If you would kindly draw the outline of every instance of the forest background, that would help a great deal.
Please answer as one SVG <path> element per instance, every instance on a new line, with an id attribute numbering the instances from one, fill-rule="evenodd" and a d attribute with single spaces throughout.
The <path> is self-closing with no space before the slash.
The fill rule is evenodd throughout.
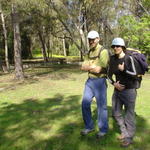
<path id="1" fill-rule="evenodd" d="M 87 78 L 87 73 L 80 70 L 80 62 L 82 62 L 84 53 L 88 50 L 88 46 L 86 37 L 89 30 L 97 30 L 102 38 L 101 44 L 112 52 L 111 47 L 111 42 L 114 37 L 123 37 L 127 46 L 141 50 L 147 58 L 148 63 L 150 63 L 150 0 L 0 0 L 0 150 L 117 150 L 122 150 L 116 138 L 119 134 L 118 127 L 112 118 L 111 109 L 111 98 L 113 91 L 113 87 L 108 83 L 107 97 L 108 101 L 109 123 L 109 131 L 105 138 L 101 140 L 96 139 L 95 135 L 98 130 L 95 125 L 95 131 L 86 137 L 80 136 L 80 132 L 84 127 L 81 111 L 81 103 L 84 85 Z M 133 144 L 127 150 L 150 150 L 150 103 L 149 99 L 150 83 L 150 75 L 148 71 L 143 77 L 141 88 L 137 90 L 136 110 L 136 121 L 137 129 Z M 95 100 L 92 104 L 93 117 L 97 126 L 97 113 Z"/>
<path id="2" fill-rule="evenodd" d="M 83 60 L 83 55 L 86 50 L 87 52 L 87 41 L 86 36 L 89 30 L 97 30 L 100 34 L 102 38 L 101 44 L 102 44 L 111 51 L 110 45 L 113 38 L 116 37 L 122 37 L 126 42 L 127 47 L 132 47 L 141 50 L 146 55 L 148 62 L 150 58 L 150 0 L 76 0 L 0 0 L 0 13 L 1 17 L 0 28 L 0 64 L 1 68 L 4 72 L 8 72 L 11 70 L 11 66 L 15 66 L 12 70 L 15 74 L 15 79 L 24 79 L 23 64 L 29 60 L 33 60 L 33 58 L 41 57 L 44 62 L 52 62 L 56 56 L 66 58 L 57 60 L 61 63 L 70 59 Z"/>

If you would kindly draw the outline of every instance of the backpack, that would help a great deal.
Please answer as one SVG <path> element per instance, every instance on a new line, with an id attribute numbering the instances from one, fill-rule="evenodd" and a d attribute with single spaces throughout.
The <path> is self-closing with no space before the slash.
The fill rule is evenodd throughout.
<path id="1" fill-rule="evenodd" d="M 147 61 L 145 55 L 141 53 L 141 51 L 131 48 L 127 48 L 126 51 L 126 53 L 130 56 L 128 57 L 132 57 L 135 65 L 135 69 L 137 73 L 137 75 L 144 75 L 146 71 L 147 73 L 148 71 L 148 66 Z"/>
<path id="2" fill-rule="evenodd" d="M 131 48 L 127 48 L 126 51 L 126 53 L 130 56 L 128 57 L 132 57 L 133 62 L 134 60 L 135 69 L 137 73 L 136 77 L 135 77 L 136 79 L 136 83 L 135 81 L 136 87 L 136 89 L 140 88 L 142 79 L 142 75 L 144 75 L 146 71 L 147 73 L 148 71 L 148 66 L 145 55 L 141 53 L 141 51 Z"/>

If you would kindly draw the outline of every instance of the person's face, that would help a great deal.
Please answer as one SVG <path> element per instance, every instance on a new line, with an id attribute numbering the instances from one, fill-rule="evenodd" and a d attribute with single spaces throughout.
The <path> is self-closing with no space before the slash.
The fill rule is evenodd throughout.
<path id="1" fill-rule="evenodd" d="M 99 42 L 99 38 L 94 38 L 96 39 L 88 39 L 90 48 L 92 48 L 96 47 Z"/>
<path id="2" fill-rule="evenodd" d="M 114 49 L 114 53 L 118 55 L 123 51 L 123 48 L 121 46 L 117 45 L 113 45 L 112 48 Z"/>

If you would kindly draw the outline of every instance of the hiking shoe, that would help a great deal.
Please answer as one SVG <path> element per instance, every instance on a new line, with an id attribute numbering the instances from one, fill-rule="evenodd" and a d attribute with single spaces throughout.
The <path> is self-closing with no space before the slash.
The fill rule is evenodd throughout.
<path id="1" fill-rule="evenodd" d="M 101 138 L 105 136 L 106 134 L 107 133 L 99 132 L 98 132 L 96 136 L 97 138 Z"/>
<path id="2" fill-rule="evenodd" d="M 93 129 L 84 129 L 79 133 L 82 135 L 86 135 L 91 132 L 95 130 Z"/>
<path id="3" fill-rule="evenodd" d="M 122 147 L 127 147 L 133 143 L 133 142 L 130 138 L 126 138 L 122 141 L 121 146 Z"/>
<path id="4" fill-rule="evenodd" d="M 125 137 L 124 135 L 121 135 L 117 137 L 118 140 L 123 141 Z"/>

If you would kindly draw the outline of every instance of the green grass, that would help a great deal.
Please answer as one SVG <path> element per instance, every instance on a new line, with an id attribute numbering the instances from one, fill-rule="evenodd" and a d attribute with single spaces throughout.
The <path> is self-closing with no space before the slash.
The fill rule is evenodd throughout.
<path id="1" fill-rule="evenodd" d="M 8 74 L 4 75 L 1 72 L 0 85 L 0 150 L 122 150 L 116 138 L 119 133 L 118 127 L 111 117 L 111 97 L 113 90 L 112 86 L 108 83 L 108 100 L 109 122 L 110 129 L 106 138 L 99 140 L 96 139 L 95 135 L 98 130 L 97 125 L 95 120 L 95 125 L 96 131 L 85 137 L 80 136 L 80 130 L 84 127 L 81 112 L 81 106 L 82 94 L 87 75 L 86 73 L 80 71 L 78 66 L 72 65 L 50 65 L 46 66 L 26 69 L 25 73 L 27 77 L 25 81 L 21 82 L 13 80 L 13 74 L 9 75 Z M 150 75 L 148 74 L 143 77 L 142 86 L 138 91 L 138 95 L 136 105 L 136 110 L 137 130 L 133 145 L 125 149 L 130 150 L 150 150 L 150 98 L 149 94 L 150 88 Z M 93 117 L 96 121 L 96 103 L 93 101 L 92 105 Z"/>

